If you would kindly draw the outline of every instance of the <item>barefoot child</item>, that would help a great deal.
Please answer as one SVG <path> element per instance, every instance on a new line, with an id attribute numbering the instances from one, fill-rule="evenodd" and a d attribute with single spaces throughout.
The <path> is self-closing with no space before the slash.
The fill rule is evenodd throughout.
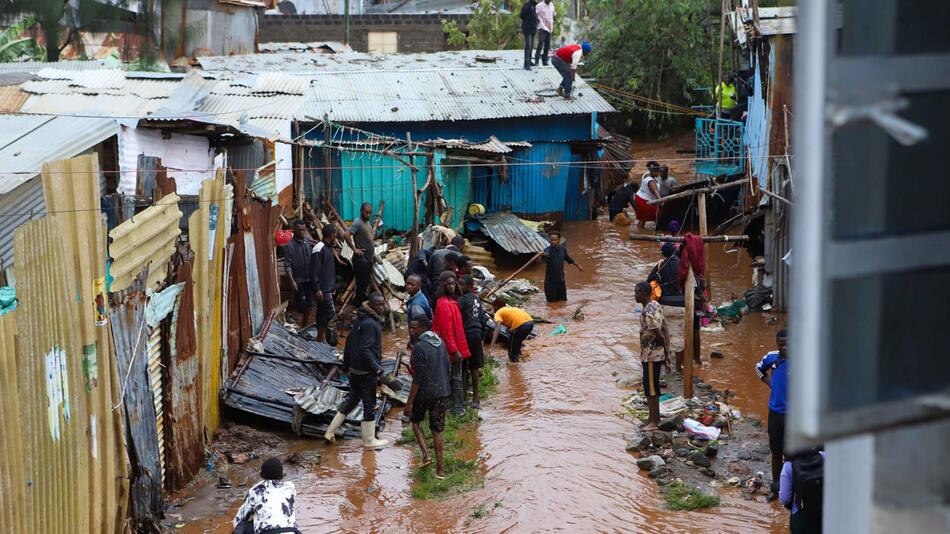
<path id="1" fill-rule="evenodd" d="M 644 306 L 640 318 L 640 344 L 641 348 L 640 357 L 643 369 L 643 385 L 649 411 L 648 420 L 642 426 L 642 430 L 658 430 L 660 421 L 659 407 L 660 387 L 660 366 L 665 363 L 669 369 L 669 333 L 661 306 L 651 298 L 652 289 L 648 282 L 640 282 L 635 289 L 635 300 Z"/>
<path id="2" fill-rule="evenodd" d="M 443 479 L 445 475 L 445 468 L 443 456 L 443 433 L 450 392 L 449 381 L 449 357 L 444 343 L 434 332 L 430 331 L 431 323 L 425 315 L 415 316 L 410 324 L 410 334 L 413 340 L 412 346 L 411 365 L 413 372 L 412 384 L 403 414 L 410 419 L 413 431 L 422 453 L 422 467 L 431 462 L 421 424 L 428 412 L 429 428 L 432 434 L 436 460 L 436 478 Z"/>

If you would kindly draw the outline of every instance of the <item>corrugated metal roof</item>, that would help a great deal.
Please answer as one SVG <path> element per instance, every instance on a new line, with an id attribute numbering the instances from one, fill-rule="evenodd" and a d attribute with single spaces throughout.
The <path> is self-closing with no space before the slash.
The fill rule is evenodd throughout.
<path id="1" fill-rule="evenodd" d="M 120 70 L 63 70 L 51 68 L 46 68 L 39 71 L 37 75 L 41 78 L 49 80 L 68 80 L 71 85 L 92 89 L 120 89 L 125 85 L 126 79 L 124 71 Z"/>
<path id="2" fill-rule="evenodd" d="M 250 96 L 222 95 L 211 94 L 194 110 L 201 113 L 206 113 L 217 116 L 227 121 L 237 121 L 243 116 L 247 118 L 291 118 L 300 106 L 302 97 L 297 95 Z"/>
<path id="3" fill-rule="evenodd" d="M 162 105 L 162 99 L 145 99 L 131 94 L 123 95 L 97 94 L 93 95 L 81 94 L 45 94 L 41 95 L 32 95 L 21 108 L 21 112 L 28 113 L 54 115 L 63 115 L 80 114 L 84 116 L 109 117 L 146 117 L 157 110 Z"/>
<path id="4" fill-rule="evenodd" d="M 437 139 L 430 142 L 436 144 L 434 145 L 449 149 L 468 150 L 499 154 L 506 154 L 511 152 L 515 149 L 531 148 L 531 143 L 525 142 L 503 142 L 494 136 L 490 136 L 488 140 L 478 143 L 473 143 L 463 139 Z"/>
<path id="5" fill-rule="evenodd" d="M 4 86 L 0 88 L 0 113 L 17 113 L 29 97 L 29 94 L 24 92 L 17 86 Z"/>
<path id="6" fill-rule="evenodd" d="M 22 84 L 21 89 L 27 93 L 36 94 L 86 94 L 133 95 L 148 99 L 159 98 L 168 98 L 179 86 L 179 80 L 149 79 L 127 79 L 121 87 L 89 88 L 76 85 L 71 80 L 49 79 L 28 81 Z"/>
<path id="7" fill-rule="evenodd" d="M 6 193 L 40 173 L 44 162 L 62 159 L 77 155 L 118 133 L 118 126 L 114 119 L 73 117 L 59 117 L 16 115 L 0 115 L 0 159 L 3 163 L 4 172 L 0 174 L 0 194 Z"/>
<path id="8" fill-rule="evenodd" d="M 496 213 L 481 218 L 482 230 L 485 234 L 507 251 L 514 254 L 531 254 L 543 251 L 550 243 L 536 231 L 523 224 L 519 218 L 510 213 Z"/>
<path id="9" fill-rule="evenodd" d="M 302 74 L 322 72 L 353 72 L 370 70 L 383 71 L 393 71 L 409 69 L 475 70 L 505 67 L 521 69 L 523 62 L 523 52 L 519 50 L 466 50 L 429 53 L 407 54 L 375 54 L 352 52 L 333 54 L 292 52 L 286 53 L 215 56 L 205 56 L 197 58 L 202 68 L 207 71 L 252 72 L 280 71 L 294 74 Z"/>
<path id="10" fill-rule="evenodd" d="M 262 53 L 289 52 L 309 52 L 326 53 L 324 51 L 332 53 L 353 52 L 351 47 L 340 42 L 332 41 L 316 42 L 279 42 L 259 43 L 257 52 Z"/>
<path id="11" fill-rule="evenodd" d="M 60 70 L 94 70 L 113 69 L 115 66 L 104 60 L 75 60 L 73 61 L 47 62 L 18 62 L 0 63 L 0 72 L 38 72 L 43 69 L 50 68 Z"/>
<path id="12" fill-rule="evenodd" d="M 265 72 L 257 75 L 253 83 L 252 92 L 256 94 L 271 94 L 304 95 L 309 85 L 309 80 L 303 77 L 295 76 L 282 72 Z"/>
<path id="13" fill-rule="evenodd" d="M 164 197 L 152 206 L 119 225 L 110 232 L 109 254 L 113 261 L 110 272 L 113 278 L 112 291 L 122 290 L 130 286 L 143 268 L 149 267 L 147 285 L 155 291 L 167 275 L 166 264 L 175 249 L 175 243 L 181 232 L 178 225 L 182 215 L 178 207 L 179 195 L 172 194 Z"/>

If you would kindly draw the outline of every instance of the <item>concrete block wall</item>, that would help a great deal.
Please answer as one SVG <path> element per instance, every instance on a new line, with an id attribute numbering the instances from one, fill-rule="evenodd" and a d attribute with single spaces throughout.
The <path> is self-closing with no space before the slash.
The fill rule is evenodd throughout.
<path id="1" fill-rule="evenodd" d="M 463 29 L 467 24 L 470 15 L 435 14 L 380 14 L 350 15 L 350 45 L 357 51 L 367 52 L 368 32 L 398 32 L 398 52 L 403 53 L 432 52 L 442 51 L 451 49 L 446 41 L 446 37 L 442 27 L 442 20 L 455 20 Z M 288 42 L 343 41 L 343 15 L 268 15 L 261 18 L 259 42 Z"/>

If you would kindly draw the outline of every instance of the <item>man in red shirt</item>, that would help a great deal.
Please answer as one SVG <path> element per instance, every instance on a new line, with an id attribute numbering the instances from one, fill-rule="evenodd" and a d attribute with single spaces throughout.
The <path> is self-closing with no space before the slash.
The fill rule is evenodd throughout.
<path id="1" fill-rule="evenodd" d="M 582 58 L 586 56 L 591 52 L 592 48 L 591 44 L 586 41 L 579 45 L 577 44 L 568 45 L 558 48 L 551 60 L 552 64 L 555 68 L 562 76 L 562 82 L 557 90 L 557 94 L 567 99 L 571 98 L 573 82 L 576 76 L 576 70 Z"/>

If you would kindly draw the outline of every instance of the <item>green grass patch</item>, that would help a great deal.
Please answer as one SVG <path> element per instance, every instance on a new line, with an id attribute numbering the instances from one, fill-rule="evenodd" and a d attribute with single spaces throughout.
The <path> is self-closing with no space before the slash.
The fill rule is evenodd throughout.
<path id="1" fill-rule="evenodd" d="M 421 425 L 433 463 L 423 468 L 414 467 L 411 474 L 413 481 L 411 493 L 414 498 L 421 499 L 443 498 L 479 486 L 483 480 L 478 460 L 467 460 L 462 457 L 474 455 L 474 444 L 471 439 L 478 421 L 478 413 L 473 410 L 467 410 L 463 415 L 447 414 L 445 428 L 443 434 L 446 475 L 444 481 L 436 478 L 435 454 L 431 433 L 425 420 Z M 491 395 L 497 388 L 498 380 L 494 370 L 500 365 L 490 358 L 482 369 L 479 388 L 480 396 L 484 399 Z M 415 437 L 410 425 L 406 424 L 397 443 L 401 444 L 416 445 Z M 417 456 L 421 453 L 416 449 Z"/>
<path id="2" fill-rule="evenodd" d="M 672 510 L 694 510 L 718 506 L 720 503 L 720 497 L 713 495 L 708 495 L 702 492 L 698 488 L 692 487 L 688 487 L 683 483 L 676 481 L 667 486 L 664 493 L 668 508 Z"/>

